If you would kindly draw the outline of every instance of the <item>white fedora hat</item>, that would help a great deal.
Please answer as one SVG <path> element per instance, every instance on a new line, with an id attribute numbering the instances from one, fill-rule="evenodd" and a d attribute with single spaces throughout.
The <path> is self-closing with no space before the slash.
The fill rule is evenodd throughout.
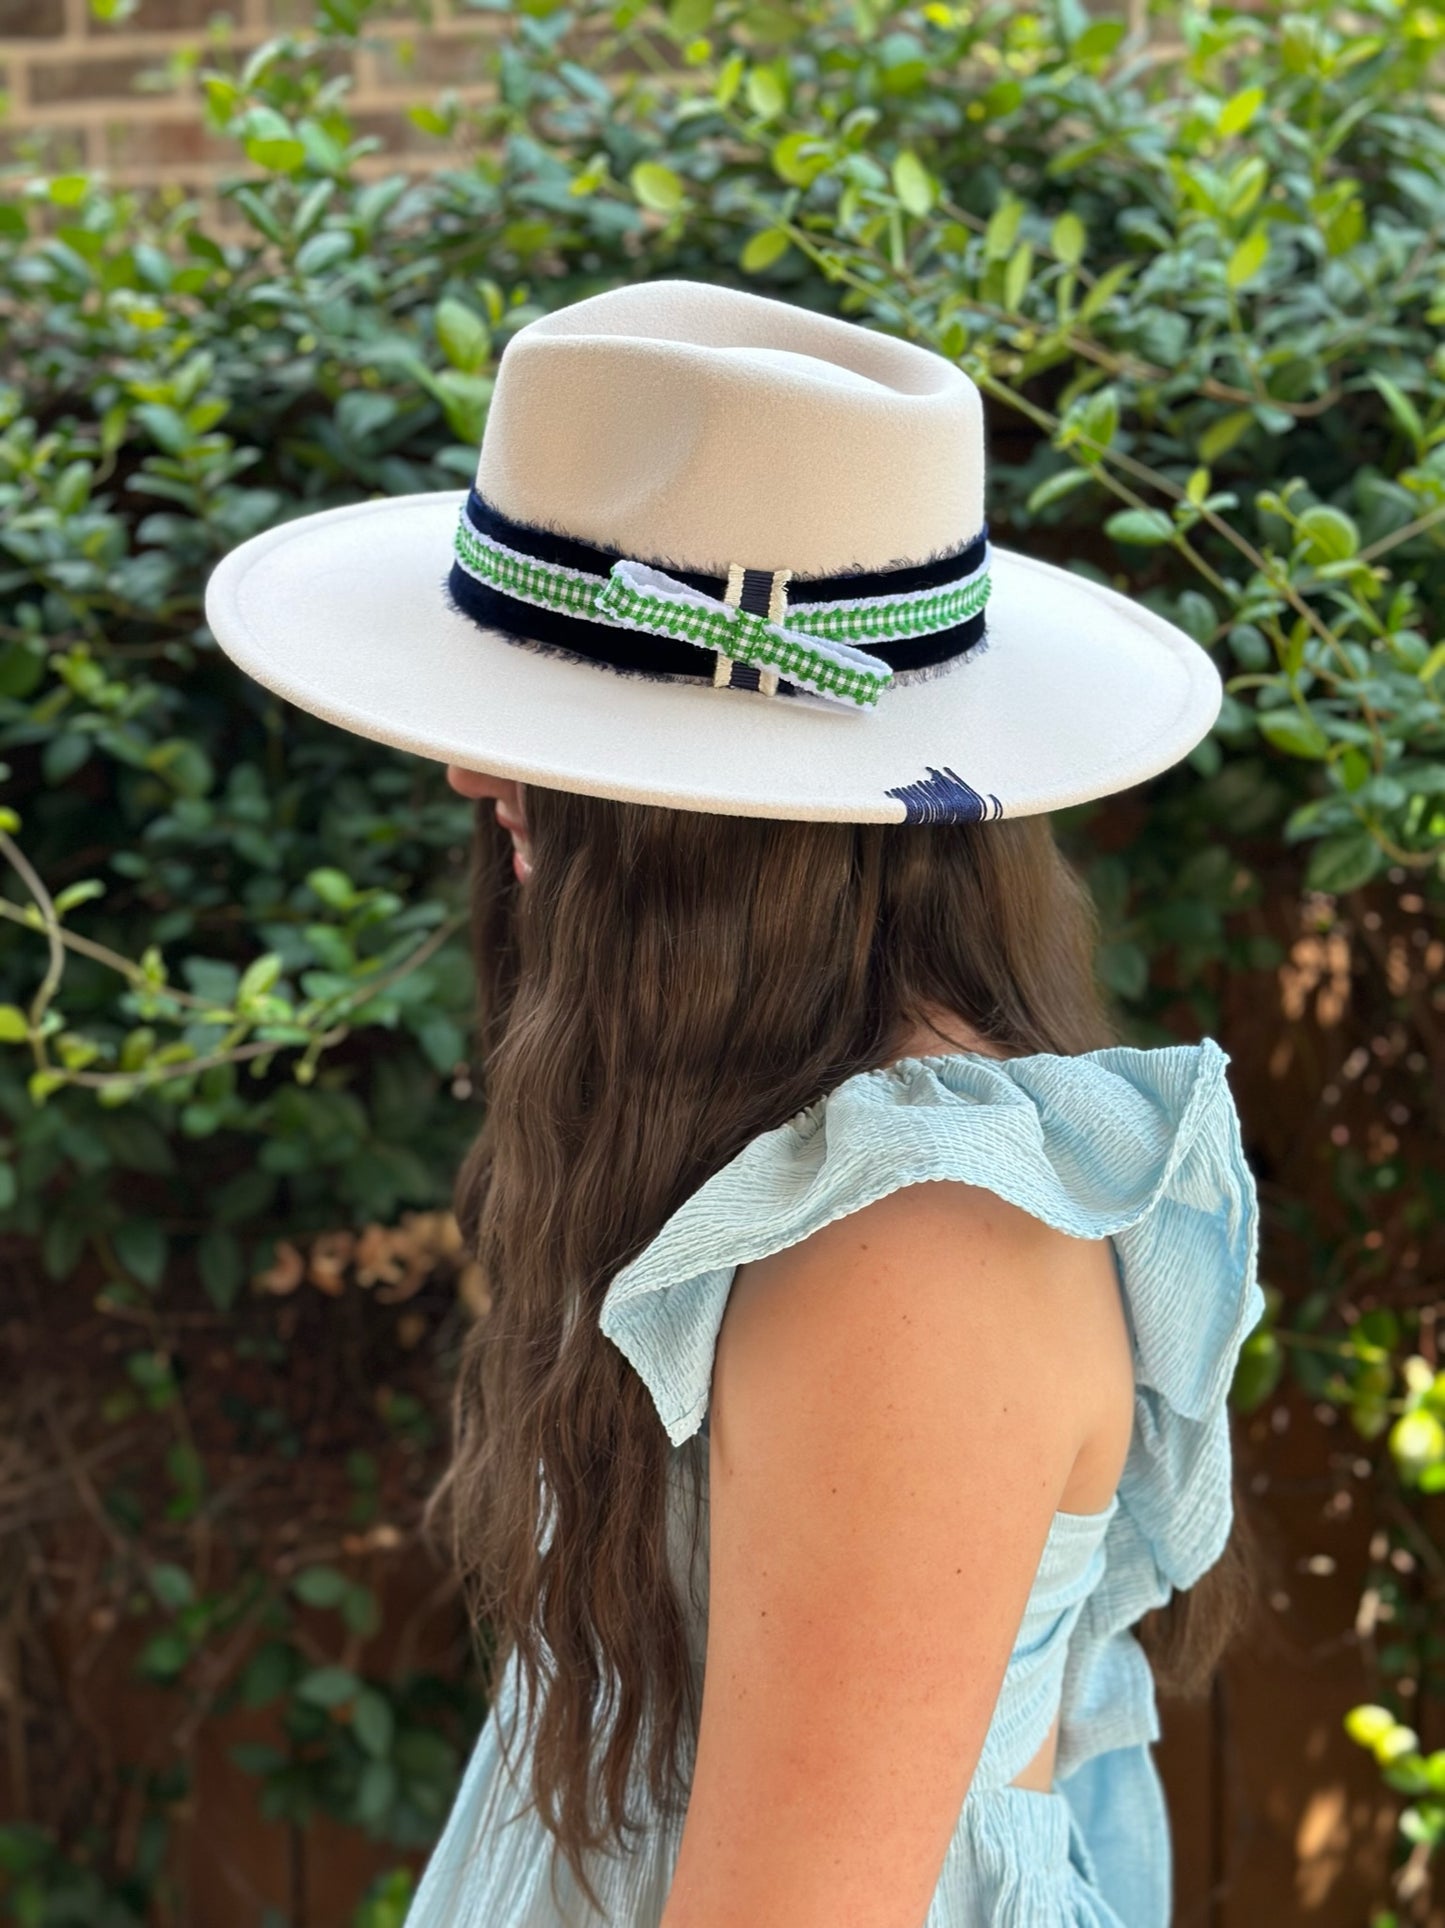
<path id="1" fill-rule="evenodd" d="M 502 355 L 473 490 L 388 498 L 301 517 L 251 539 L 223 558 L 207 584 L 206 616 L 223 649 L 259 683 L 342 728 L 430 758 L 582 793 L 704 811 L 779 818 L 887 822 L 991 819 L 1052 810 L 1137 784 L 1181 759 L 1211 728 L 1222 697 L 1217 670 L 1190 636 L 1123 595 L 987 541 L 982 407 L 975 383 L 941 356 L 871 330 L 743 292 L 663 280 L 585 299 L 520 329 Z"/>

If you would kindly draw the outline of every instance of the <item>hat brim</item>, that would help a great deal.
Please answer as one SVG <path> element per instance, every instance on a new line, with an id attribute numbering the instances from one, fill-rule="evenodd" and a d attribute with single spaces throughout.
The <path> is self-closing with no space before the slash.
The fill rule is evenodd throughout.
<path id="1" fill-rule="evenodd" d="M 923 815 L 969 814 L 968 791 L 983 799 L 985 816 L 1044 813 L 1134 786 L 1179 761 L 1210 729 L 1221 705 L 1221 681 L 1208 655 L 1183 631 L 1118 593 L 1015 552 L 993 548 L 987 648 L 938 676 L 888 687 L 871 710 L 800 703 L 697 681 L 632 675 L 529 646 L 478 625 L 452 607 L 444 590 L 463 491 L 378 500 L 308 515 L 253 537 L 222 559 L 206 586 L 206 617 L 221 647 L 250 677 L 298 706 L 346 730 L 431 759 L 581 793 L 692 810 L 787 819 L 900 822 Z"/>

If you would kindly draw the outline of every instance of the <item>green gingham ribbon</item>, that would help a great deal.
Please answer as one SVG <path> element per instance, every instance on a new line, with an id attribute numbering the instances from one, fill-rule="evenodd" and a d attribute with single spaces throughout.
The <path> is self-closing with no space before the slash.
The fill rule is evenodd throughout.
<path id="1" fill-rule="evenodd" d="M 820 695 L 864 707 L 875 706 L 880 693 L 892 680 L 892 668 L 885 661 L 845 642 L 817 639 L 701 593 L 663 572 L 629 560 L 618 560 L 596 599 L 599 618 L 712 649 L 718 654 L 778 672 Z"/>
<path id="2" fill-rule="evenodd" d="M 969 578 L 937 589 L 839 602 L 790 604 L 784 625 L 708 596 L 660 570 L 624 558 L 615 563 L 609 576 L 602 577 L 521 554 L 477 530 L 462 509 L 455 540 L 456 558 L 466 573 L 516 599 L 563 614 L 667 637 L 715 650 L 718 654 L 777 672 L 825 699 L 864 708 L 873 707 L 894 676 L 890 665 L 858 644 L 928 634 L 966 621 L 984 608 L 990 589 L 988 558 Z"/>

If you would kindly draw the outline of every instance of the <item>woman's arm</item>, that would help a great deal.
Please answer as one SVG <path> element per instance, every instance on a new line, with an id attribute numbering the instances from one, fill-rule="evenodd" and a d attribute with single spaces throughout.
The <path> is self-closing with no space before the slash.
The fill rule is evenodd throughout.
<path id="1" fill-rule="evenodd" d="M 1099 1306 L 1097 1254 L 983 1191 L 951 1181 L 910 1186 L 828 1226 L 796 1247 L 738 1270 L 715 1352 L 710 1413 L 710 1604 L 705 1685 L 693 1788 L 662 1928 L 921 1928 L 992 1714 L 1050 1524 L 1087 1431 L 1089 1319 Z"/>

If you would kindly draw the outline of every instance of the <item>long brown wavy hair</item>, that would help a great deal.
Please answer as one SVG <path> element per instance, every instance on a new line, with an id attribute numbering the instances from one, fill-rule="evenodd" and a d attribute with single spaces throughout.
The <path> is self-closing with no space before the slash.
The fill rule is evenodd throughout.
<path id="1" fill-rule="evenodd" d="M 606 1286 L 696 1188 L 744 1147 L 857 1073 L 889 1064 L 929 1012 L 955 1012 L 1004 1054 L 1079 1053 L 1113 1041 L 1095 984 L 1093 908 L 1043 818 L 910 826 L 754 819 L 634 804 L 527 786 L 533 876 L 517 885 L 508 837 L 487 803 L 478 806 L 472 875 L 483 1126 L 458 1175 L 456 1215 L 487 1280 L 492 1307 L 468 1334 L 455 1396 L 453 1460 L 427 1515 L 444 1529 L 477 1625 L 493 1642 L 493 1686 L 512 1657 L 533 1725 L 530 1800 L 568 1864 L 595 1908 L 583 1857 L 640 1829 L 626 1798 L 642 1784 L 658 1813 L 684 1810 L 699 1713 L 683 1608 L 668 1555 L 668 1462 L 689 1460 L 696 1531 L 700 1435 L 673 1449 L 639 1375 L 596 1324 Z M 1201 1692 L 1250 1605 L 1252 1567 L 1237 1490 L 1236 1531 L 1222 1561 L 1139 1627 L 1162 1689 Z"/>

